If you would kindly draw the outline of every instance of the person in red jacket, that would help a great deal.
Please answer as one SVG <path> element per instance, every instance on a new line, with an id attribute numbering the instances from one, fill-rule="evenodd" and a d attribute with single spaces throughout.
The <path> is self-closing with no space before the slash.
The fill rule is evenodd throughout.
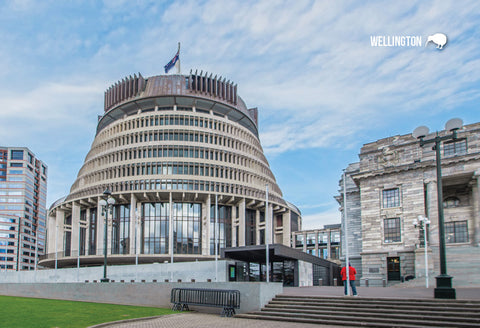
<path id="1" fill-rule="evenodd" d="M 350 262 L 348 265 L 349 272 L 348 273 L 353 296 L 357 296 L 357 292 L 355 284 L 355 274 L 357 273 L 355 268 L 350 265 Z M 344 285 L 344 294 L 347 295 L 348 288 L 347 277 L 346 267 L 343 267 L 340 272 Z"/>

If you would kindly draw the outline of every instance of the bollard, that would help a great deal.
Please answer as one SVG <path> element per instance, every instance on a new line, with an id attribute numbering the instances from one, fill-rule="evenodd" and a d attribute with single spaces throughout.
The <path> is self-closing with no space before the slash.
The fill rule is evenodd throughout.
<path id="1" fill-rule="evenodd" d="M 337 278 L 332 279 L 334 280 L 334 286 L 338 286 L 338 282 Z"/>
<path id="2" fill-rule="evenodd" d="M 387 286 L 387 282 L 386 279 L 382 279 L 383 285 L 383 287 L 386 287 Z"/>
<path id="3" fill-rule="evenodd" d="M 323 278 L 319 278 L 319 286 L 323 286 Z"/>

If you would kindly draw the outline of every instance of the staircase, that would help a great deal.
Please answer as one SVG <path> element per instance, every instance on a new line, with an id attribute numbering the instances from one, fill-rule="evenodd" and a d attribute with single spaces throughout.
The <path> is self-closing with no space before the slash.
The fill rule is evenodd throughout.
<path id="1" fill-rule="evenodd" d="M 352 297 L 312 297 L 279 295 L 272 300 L 260 311 L 236 315 L 236 317 L 243 318 L 284 321 L 303 323 L 344 326 L 383 327 L 415 328 L 434 327 L 480 327 L 480 301 L 462 300 L 414 299 L 376 298 Z"/>

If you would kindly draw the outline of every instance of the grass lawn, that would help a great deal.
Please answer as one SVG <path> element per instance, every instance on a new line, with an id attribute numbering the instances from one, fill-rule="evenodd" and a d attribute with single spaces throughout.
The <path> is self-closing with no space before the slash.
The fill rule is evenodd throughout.
<path id="1" fill-rule="evenodd" d="M 0 296 L 0 306 L 1 312 L 0 327 L 31 328 L 83 328 L 100 323 L 128 319 L 177 313 L 169 309 L 156 308 L 150 307 L 129 306 L 108 304 L 81 302 L 16 297 L 4 296 Z"/>

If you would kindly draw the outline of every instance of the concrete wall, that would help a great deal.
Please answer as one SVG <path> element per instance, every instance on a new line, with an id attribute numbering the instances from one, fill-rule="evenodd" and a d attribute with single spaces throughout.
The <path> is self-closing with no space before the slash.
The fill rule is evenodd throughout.
<path id="1" fill-rule="evenodd" d="M 237 313 L 242 313 L 259 310 L 275 296 L 283 292 L 283 287 L 281 283 L 246 282 L 194 283 L 113 283 L 0 283 L 0 295 L 67 300 L 145 306 L 171 308 L 170 293 L 172 288 L 198 288 L 221 289 L 231 289 L 240 291 L 241 306 Z M 212 312 L 212 308 L 204 307 L 192 307 L 192 309 L 202 312 Z M 216 313 L 220 313 L 222 309 L 216 309 Z"/>
<path id="2" fill-rule="evenodd" d="M 198 262 L 180 262 L 171 264 L 167 263 L 142 264 L 137 266 L 133 265 L 113 266 L 107 266 L 107 277 L 118 282 L 122 280 L 129 283 L 132 279 L 139 283 L 143 280 L 149 282 L 156 280 L 163 283 L 167 279 L 171 282 L 177 282 L 179 278 L 184 282 L 191 282 L 193 278 L 197 282 L 207 282 L 209 278 L 213 282 L 215 282 L 215 261 L 200 261 Z M 95 280 L 99 281 L 103 276 L 103 266 L 99 267 L 89 267 L 56 269 L 50 269 L 34 271 L 17 271 L 0 272 L 0 283 L 63 283 L 84 282 L 87 280 L 91 282 Z M 234 264 L 234 262 L 222 260 L 218 261 L 217 282 L 224 282 L 228 281 L 228 275 L 227 270 L 228 264 Z"/>

